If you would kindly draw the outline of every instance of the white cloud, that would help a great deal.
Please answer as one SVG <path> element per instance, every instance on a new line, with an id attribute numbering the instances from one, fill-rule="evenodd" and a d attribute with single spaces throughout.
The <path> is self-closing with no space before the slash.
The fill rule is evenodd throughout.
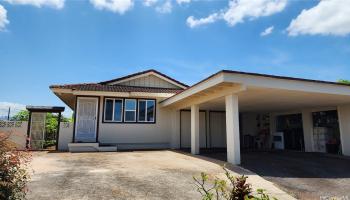
<path id="1" fill-rule="evenodd" d="M 105 9 L 106 10 L 121 14 L 125 14 L 124 13 L 132 8 L 134 4 L 134 1 L 132 0 L 90 0 L 90 1 L 96 9 L 103 10 Z"/>
<path id="2" fill-rule="evenodd" d="M 213 23 L 218 19 L 220 18 L 220 14 L 216 13 L 214 13 L 205 18 L 196 19 L 192 16 L 188 17 L 186 22 L 188 26 L 192 28 L 203 25 Z"/>
<path id="3" fill-rule="evenodd" d="M 267 28 L 262 32 L 261 33 L 260 35 L 262 36 L 266 36 L 272 33 L 274 28 L 274 26 L 271 26 Z"/>
<path id="4" fill-rule="evenodd" d="M 190 3 L 192 1 L 190 0 L 176 0 L 177 3 L 181 5 L 182 4 Z"/>
<path id="5" fill-rule="evenodd" d="M 304 9 L 296 18 L 292 20 L 287 30 L 288 34 L 291 36 L 295 36 L 305 34 L 314 35 L 318 34 L 323 35 L 333 35 L 342 36 L 346 35 L 350 33 L 350 0 L 322 0 L 315 6 L 307 10 Z"/>
<path id="6" fill-rule="evenodd" d="M 252 20 L 260 17 L 269 16 L 276 13 L 281 12 L 286 7 L 287 1 L 288 0 L 234 0 L 229 2 L 229 8 L 224 14 L 224 18 L 227 23 L 231 26 L 244 22 L 245 19 L 249 19 Z"/>
<path id="7" fill-rule="evenodd" d="M 4 31 L 7 24 L 9 24 L 9 20 L 7 18 L 7 11 L 1 4 L 0 7 L 0 31 Z"/>
<path id="8" fill-rule="evenodd" d="M 239 23 L 243 23 L 246 20 L 253 20 L 262 17 L 269 16 L 275 14 L 284 10 L 287 4 L 287 0 L 231 0 L 229 3 L 229 7 L 225 9 L 218 12 L 212 14 L 205 18 L 195 19 L 192 15 L 187 19 L 187 23 L 189 20 L 193 22 L 192 24 L 198 24 L 202 25 L 214 22 L 218 20 L 225 20 L 229 26 L 234 26 Z M 215 18 L 212 17 L 215 16 Z"/>
<path id="9" fill-rule="evenodd" d="M 161 5 L 160 5 L 156 7 L 156 11 L 160 13 L 165 13 L 163 14 L 167 13 L 171 13 L 172 9 L 172 5 L 171 0 L 167 0 L 166 2 Z"/>
<path id="10" fill-rule="evenodd" d="M 143 5 L 148 7 L 152 6 L 157 3 L 158 0 L 144 0 L 143 3 Z"/>
<path id="11" fill-rule="evenodd" d="M 11 4 L 18 5 L 32 5 L 40 8 L 41 7 L 46 6 L 57 9 L 62 9 L 64 6 L 65 0 L 4 0 L 7 2 Z"/>
<path id="12" fill-rule="evenodd" d="M 19 111 L 24 110 L 26 106 L 22 104 L 15 103 L 9 102 L 0 102 L 0 117 L 4 118 L 5 117 L 8 115 L 8 111 L 10 107 L 11 111 L 9 112 L 11 112 L 10 116 L 12 116 L 19 112 Z"/>

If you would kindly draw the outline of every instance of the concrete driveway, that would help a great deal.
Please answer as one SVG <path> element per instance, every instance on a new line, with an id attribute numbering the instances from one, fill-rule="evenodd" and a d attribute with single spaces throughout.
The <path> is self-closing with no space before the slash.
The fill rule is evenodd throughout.
<path id="1" fill-rule="evenodd" d="M 298 199 L 328 199 L 325 197 L 338 197 L 335 199 L 350 199 L 350 162 L 349 158 L 341 157 L 318 153 L 311 153 L 279 151 L 277 152 L 247 152 L 242 154 L 242 167 L 251 171 L 274 183 L 283 190 L 288 192 Z M 210 153 L 205 155 L 218 159 L 225 160 L 226 158 L 226 153 Z"/>
<path id="2" fill-rule="evenodd" d="M 90 153 L 57 153 L 35 152 L 33 157 L 32 166 L 34 173 L 32 180 L 29 185 L 28 199 L 38 200 L 45 199 L 58 199 L 62 200 L 75 199 L 96 199 L 100 200 L 107 199 L 201 199 L 199 194 L 196 190 L 192 176 L 205 172 L 213 176 L 223 176 L 223 172 L 221 168 L 223 162 L 209 158 L 171 151 L 136 151 L 132 152 Z M 236 166 L 228 166 L 235 173 L 243 173 L 249 176 L 248 181 L 252 184 L 254 188 L 266 188 L 271 195 L 282 199 L 294 199 L 275 186 L 270 182 L 253 173 Z"/>

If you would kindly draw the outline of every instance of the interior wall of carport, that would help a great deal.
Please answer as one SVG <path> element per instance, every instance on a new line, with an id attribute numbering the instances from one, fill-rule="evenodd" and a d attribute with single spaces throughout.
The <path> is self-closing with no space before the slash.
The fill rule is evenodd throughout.
<path id="1" fill-rule="evenodd" d="M 281 112 L 270 112 L 270 135 L 273 135 L 276 131 L 276 117 L 280 115 L 297 114 L 302 114 L 303 130 L 304 136 L 305 152 L 314 152 L 313 131 L 313 126 L 312 113 L 316 112 L 334 110 L 338 111 L 341 135 L 342 151 L 344 155 L 350 155 L 350 141 L 350 129 L 350 105 L 346 106 L 332 107 L 311 108 Z M 224 111 L 216 111 L 202 110 L 200 113 L 200 148 L 226 148 L 226 136 L 225 113 Z M 172 144 L 172 149 L 186 148 L 190 148 L 190 123 L 191 125 L 190 111 L 173 111 Z M 256 124 L 256 116 L 264 113 L 256 112 L 241 112 L 240 122 L 241 136 L 240 140 L 242 141 L 244 135 L 257 135 L 258 131 Z M 266 145 L 271 146 L 272 140 Z M 180 137 L 182 145 L 180 145 Z M 203 123 L 207 123 L 204 126 Z"/>
<path id="2" fill-rule="evenodd" d="M 226 134 L 225 111 L 220 111 L 200 110 L 200 148 L 226 148 Z M 337 107 L 325 107 L 321 108 L 312 108 L 281 112 L 270 112 L 270 135 L 272 136 L 276 131 L 277 122 L 276 121 L 277 116 L 281 115 L 296 114 L 302 114 L 303 129 L 304 135 L 305 152 L 314 152 L 313 135 L 313 126 L 312 113 L 316 112 L 332 110 L 337 110 Z M 175 119 L 173 121 L 174 126 L 173 128 L 175 135 L 172 140 L 172 146 L 174 149 L 183 148 L 190 148 L 191 142 L 191 132 L 190 128 L 191 124 L 190 110 L 183 110 L 174 112 Z M 244 112 L 240 114 L 240 128 L 241 136 L 240 140 L 243 141 L 244 134 L 245 135 L 257 136 L 259 130 L 258 130 L 256 118 L 258 114 L 267 114 L 260 112 Z M 350 143 L 342 144 L 343 148 L 349 149 L 349 156 L 350 154 Z M 347 141 L 350 141 L 350 134 L 347 134 L 340 139 L 345 142 L 346 137 L 349 137 Z M 342 113 L 343 118 L 347 118 L 347 112 L 342 111 Z M 269 140 L 267 146 L 271 146 L 272 140 Z M 344 130 L 347 129 L 346 125 L 350 123 L 345 123 Z M 349 130 L 344 132 L 350 133 L 350 126 Z"/>
<path id="3" fill-rule="evenodd" d="M 341 141 L 341 146 L 343 155 L 350 156 L 350 105 L 342 105 L 337 107 L 338 113 L 339 124 Z"/>
<path id="4" fill-rule="evenodd" d="M 200 113 L 200 117 L 199 121 L 200 125 L 200 148 L 226 148 L 226 122 L 225 111 L 201 110 Z M 173 138 L 173 141 L 178 141 L 178 146 L 174 144 L 173 148 L 191 148 L 191 116 L 190 110 L 181 110 L 177 116 L 180 120 L 179 127 L 179 139 Z M 240 140 L 243 141 L 243 135 L 249 135 L 254 136 L 258 134 L 258 129 L 256 119 L 257 115 L 266 113 L 260 113 L 251 112 L 247 113 L 240 113 L 240 128 L 241 136 Z"/>
<path id="5" fill-rule="evenodd" d="M 199 121 L 199 142 L 200 148 L 226 148 L 226 134 L 225 115 L 225 111 L 220 111 L 200 110 Z M 179 148 L 191 148 L 191 114 L 190 110 L 180 110 L 180 131 Z"/>
<path id="6" fill-rule="evenodd" d="M 315 152 L 313 134 L 313 130 L 314 132 L 312 113 L 315 112 L 337 110 L 339 115 L 339 108 L 335 107 L 316 107 L 314 108 L 308 108 L 283 112 L 271 112 L 270 115 L 270 134 L 273 135 L 276 131 L 277 133 L 277 117 L 281 115 L 298 114 L 302 114 L 302 122 L 303 128 L 304 142 L 305 152 Z M 343 143 L 343 138 L 341 138 L 341 143 Z M 349 145 L 349 151 L 350 149 L 350 143 Z M 339 121 L 340 121 L 340 117 L 339 116 Z M 350 130 L 349 128 L 349 132 L 350 134 Z M 349 140 L 350 142 L 350 138 L 349 136 Z"/>

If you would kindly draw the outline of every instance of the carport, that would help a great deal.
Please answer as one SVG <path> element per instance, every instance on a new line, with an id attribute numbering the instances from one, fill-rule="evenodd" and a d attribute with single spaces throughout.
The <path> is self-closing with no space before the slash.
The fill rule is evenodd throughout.
<path id="1" fill-rule="evenodd" d="M 241 147 L 246 141 L 241 140 L 251 129 L 252 121 L 257 121 L 257 115 L 261 116 L 259 119 L 260 126 L 266 126 L 265 133 L 267 136 L 266 148 L 270 148 L 272 137 L 277 131 L 276 120 L 277 116 L 291 114 L 301 114 L 304 149 L 302 150 L 309 152 L 316 151 L 315 146 L 313 113 L 321 111 L 336 111 L 339 124 L 339 128 L 341 151 L 343 155 L 350 155 L 350 86 L 343 84 L 332 82 L 303 79 L 233 71 L 223 70 L 209 77 L 178 94 L 171 97 L 161 102 L 161 106 L 169 108 L 173 111 L 172 142 L 172 148 L 179 148 L 183 146 L 182 135 L 184 134 L 183 121 L 189 121 L 190 133 L 189 141 L 192 154 L 199 154 L 205 140 L 206 147 L 208 147 L 208 138 L 215 138 L 217 141 L 219 136 L 224 138 L 224 143 L 227 153 L 227 161 L 234 164 L 240 164 L 241 160 Z M 190 120 L 182 120 L 181 115 L 183 110 L 187 110 L 190 116 Z M 201 120 L 201 112 L 204 112 L 205 120 Z M 217 127 L 221 131 L 214 131 L 213 126 Z"/>

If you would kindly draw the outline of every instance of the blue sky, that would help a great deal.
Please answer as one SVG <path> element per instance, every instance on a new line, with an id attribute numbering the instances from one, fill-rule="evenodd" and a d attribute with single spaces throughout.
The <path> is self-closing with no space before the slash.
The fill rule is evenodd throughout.
<path id="1" fill-rule="evenodd" d="M 50 0 L 0 0 L 0 58 L 1 76 L 0 97 L 0 113 L 4 102 L 28 105 L 64 105 L 49 89 L 49 85 L 70 83 L 97 82 L 152 68 L 156 69 L 178 80 L 190 85 L 222 69 L 228 69 L 288 76 L 335 81 L 339 79 L 350 79 L 350 27 L 350 1 L 332 0 L 328 2 L 312 1 L 258 0 L 248 3 L 244 0 L 224 1 L 180 1 L 161 1 L 151 0 L 145 1 L 117 0 L 112 4 L 105 0 L 78 1 Z"/>

